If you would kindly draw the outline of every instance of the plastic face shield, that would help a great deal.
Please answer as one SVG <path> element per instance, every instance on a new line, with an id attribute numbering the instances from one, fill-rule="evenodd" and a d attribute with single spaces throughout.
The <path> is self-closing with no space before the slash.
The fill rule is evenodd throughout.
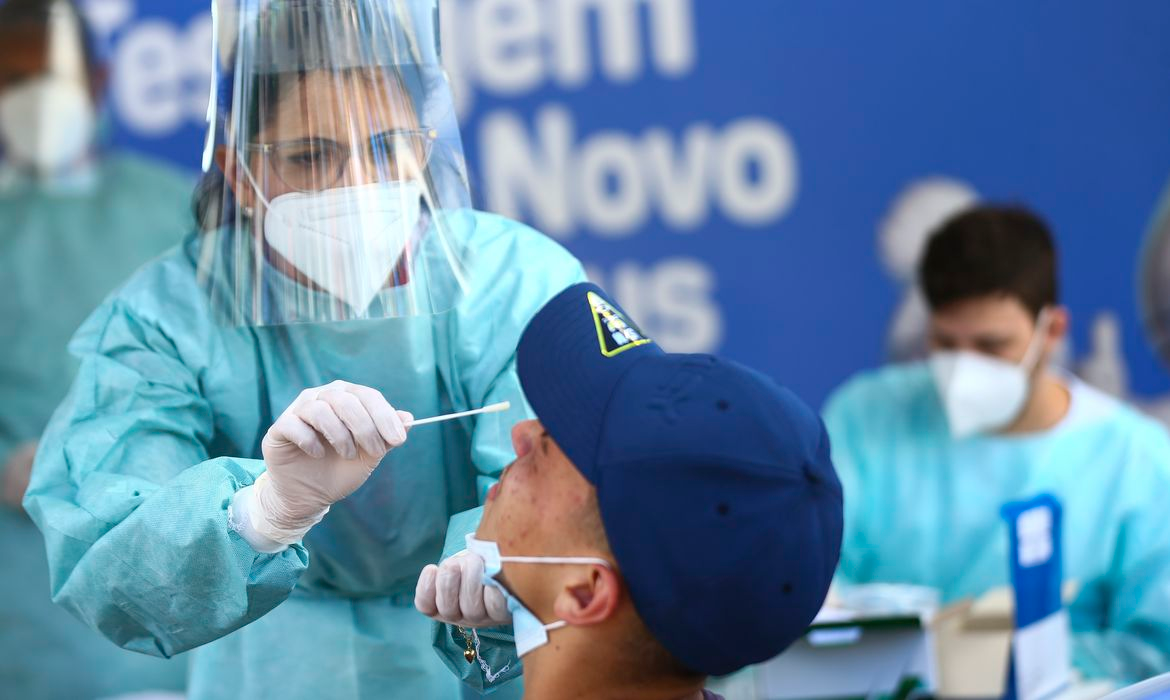
<path id="1" fill-rule="evenodd" d="M 214 0 L 216 85 L 209 109 L 210 132 L 204 160 L 205 191 L 218 215 L 204 224 L 198 262 L 199 276 L 215 310 L 229 325 L 268 325 L 430 315 L 452 309 L 464 292 L 465 231 L 456 229 L 454 212 L 470 207 L 465 163 L 448 83 L 440 64 L 436 0 Z"/>

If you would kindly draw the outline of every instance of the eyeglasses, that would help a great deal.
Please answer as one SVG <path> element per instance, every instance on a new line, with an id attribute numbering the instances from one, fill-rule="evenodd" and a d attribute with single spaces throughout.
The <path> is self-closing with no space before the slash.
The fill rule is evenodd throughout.
<path id="1" fill-rule="evenodd" d="M 328 139 L 314 138 L 259 144 L 249 144 L 246 150 L 263 153 L 276 176 L 286 186 L 299 192 L 316 192 L 333 188 L 342 180 L 352 158 L 358 156 L 370 170 L 365 174 L 377 181 L 398 181 L 420 176 L 429 159 L 437 134 L 433 129 L 387 131 L 374 136 L 365 144 L 353 145 Z"/>

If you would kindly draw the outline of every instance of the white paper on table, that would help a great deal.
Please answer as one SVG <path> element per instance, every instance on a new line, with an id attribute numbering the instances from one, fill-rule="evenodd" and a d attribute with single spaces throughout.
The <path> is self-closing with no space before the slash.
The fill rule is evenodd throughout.
<path id="1" fill-rule="evenodd" d="M 1013 657 L 1018 700 L 1041 700 L 1061 691 L 1070 683 L 1071 675 L 1070 625 L 1067 611 L 1062 609 L 1038 622 L 1016 631 L 1013 640 Z"/>

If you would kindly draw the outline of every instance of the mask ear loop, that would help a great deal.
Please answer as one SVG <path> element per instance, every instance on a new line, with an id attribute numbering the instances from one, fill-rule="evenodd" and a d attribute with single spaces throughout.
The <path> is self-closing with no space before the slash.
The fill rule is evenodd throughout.
<path id="1" fill-rule="evenodd" d="M 613 572 L 613 565 L 605 559 L 590 557 L 543 557 L 521 556 L 500 556 L 501 563 L 507 562 L 512 563 L 533 564 L 568 565 L 600 565 Z M 567 621 L 560 620 L 547 624 L 541 623 L 545 630 L 550 632 L 568 626 Z"/>
<path id="2" fill-rule="evenodd" d="M 512 563 L 535 564 L 568 565 L 600 565 L 612 571 L 613 567 L 607 560 L 593 557 L 552 557 L 530 556 L 501 556 L 499 561 Z"/>
<path id="3" fill-rule="evenodd" d="M 272 210 L 272 205 L 270 200 L 266 197 L 250 169 L 246 159 L 242 159 L 239 166 L 258 197 L 265 206 L 266 210 Z M 245 211 L 250 216 L 254 216 L 254 209 L 246 206 Z"/>
<path id="4" fill-rule="evenodd" d="M 1051 316 L 1049 307 L 1045 307 L 1040 313 L 1037 319 L 1034 335 L 1031 341 L 1021 364 L 1021 367 L 1030 372 L 1034 369 L 1039 357 L 1043 344 L 1043 340 L 1047 333 Z"/>
<path id="5" fill-rule="evenodd" d="M 563 565 L 597 565 L 613 571 L 615 567 L 607 560 L 596 557 L 557 557 L 535 556 L 499 556 L 499 563 Z M 562 619 L 548 624 L 541 623 L 546 631 L 552 631 L 566 627 L 568 623 Z M 475 538 L 473 532 L 467 536 L 469 542 Z M 503 586 L 497 582 L 496 585 Z M 488 669 L 484 668 L 486 674 Z M 502 669 L 499 673 L 503 673 Z"/>

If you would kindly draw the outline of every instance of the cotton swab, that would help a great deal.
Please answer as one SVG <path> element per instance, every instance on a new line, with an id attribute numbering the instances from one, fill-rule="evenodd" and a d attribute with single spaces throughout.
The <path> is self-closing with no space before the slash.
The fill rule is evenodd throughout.
<path id="1" fill-rule="evenodd" d="M 510 402 L 506 401 L 478 409 L 428 418 L 415 420 L 406 424 L 409 427 L 414 427 L 453 420 L 476 415 L 503 412 L 509 410 L 511 406 Z"/>

